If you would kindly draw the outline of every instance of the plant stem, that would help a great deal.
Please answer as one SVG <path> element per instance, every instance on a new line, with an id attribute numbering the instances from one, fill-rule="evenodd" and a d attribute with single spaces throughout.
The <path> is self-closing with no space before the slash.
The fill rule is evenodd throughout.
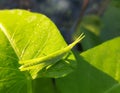
<path id="1" fill-rule="evenodd" d="M 32 79 L 29 73 L 27 73 L 26 77 L 27 75 L 27 93 L 33 93 L 32 88 Z"/>

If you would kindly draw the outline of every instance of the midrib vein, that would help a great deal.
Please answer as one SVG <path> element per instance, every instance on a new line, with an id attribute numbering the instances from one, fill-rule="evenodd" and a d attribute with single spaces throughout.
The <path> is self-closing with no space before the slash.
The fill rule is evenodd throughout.
<path id="1" fill-rule="evenodd" d="M 20 59 L 19 54 L 18 56 L 19 52 L 15 44 L 14 43 L 14 42 L 11 38 L 5 27 L 4 27 L 2 23 L 0 23 L 0 28 L 7 38 L 9 40 L 10 44 L 14 50 L 18 58 Z"/>

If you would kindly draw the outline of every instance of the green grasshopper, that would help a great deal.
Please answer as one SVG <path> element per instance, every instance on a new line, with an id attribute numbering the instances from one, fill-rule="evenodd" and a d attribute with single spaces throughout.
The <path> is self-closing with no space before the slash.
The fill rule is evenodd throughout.
<path id="1" fill-rule="evenodd" d="M 20 65 L 21 64 L 23 65 L 19 68 L 22 72 L 23 71 L 34 69 L 37 67 L 37 69 L 41 70 L 41 69 L 50 65 L 54 64 L 63 58 L 73 47 L 85 37 L 85 35 L 83 35 L 83 32 L 74 42 L 70 44 L 66 47 L 53 53 L 43 57 L 39 58 L 31 59 L 32 60 L 19 61 Z"/>

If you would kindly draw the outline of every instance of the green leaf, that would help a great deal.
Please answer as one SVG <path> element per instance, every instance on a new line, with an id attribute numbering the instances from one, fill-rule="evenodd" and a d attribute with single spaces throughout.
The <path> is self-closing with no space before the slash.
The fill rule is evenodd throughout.
<path id="1" fill-rule="evenodd" d="M 18 58 L 15 53 L 6 37 L 5 36 L 2 32 L 0 28 L 0 93 L 26 93 L 26 89 L 24 89 L 28 87 L 26 87 L 27 81 L 27 80 L 24 74 L 20 72 L 18 68 L 19 66 L 18 62 Z"/>
<path id="2" fill-rule="evenodd" d="M 84 33 L 86 37 L 81 43 L 83 51 L 84 50 L 86 50 L 91 48 L 101 43 L 101 42 L 98 36 L 99 36 L 100 32 L 102 26 L 101 21 L 99 17 L 95 15 L 89 15 L 85 16 L 82 20 L 83 21 L 79 23 L 81 24 L 78 24 L 77 28 L 73 35 L 73 39 L 76 39 L 80 33 Z"/>
<path id="3" fill-rule="evenodd" d="M 104 43 L 85 52 L 79 55 L 80 54 L 76 53 L 76 57 L 78 61 L 78 68 L 71 74 L 63 78 L 57 79 L 56 80 L 58 89 L 62 92 L 60 93 L 120 93 L 120 88 L 119 84 L 120 80 L 120 45 L 119 40 L 120 42 L 120 37 L 114 39 Z"/>
<path id="4" fill-rule="evenodd" d="M 55 90 L 54 84 L 52 79 L 48 78 L 38 78 L 32 81 L 33 85 L 33 90 L 34 92 L 32 93 L 56 93 Z"/>
<path id="5" fill-rule="evenodd" d="M 84 17 L 81 24 L 84 28 L 96 35 L 98 36 L 100 32 L 102 24 L 99 16 L 93 15 L 88 15 Z"/>
<path id="6" fill-rule="evenodd" d="M 111 39 L 115 37 L 120 36 L 120 9 L 118 8 L 112 7 L 110 5 L 104 14 L 101 19 L 103 20 L 101 20 L 103 24 L 103 27 L 101 32 L 100 37 L 103 41 L 105 41 Z"/>
<path id="7" fill-rule="evenodd" d="M 119 73 L 120 69 L 120 63 L 119 65 L 120 59 L 119 61 L 120 55 L 120 45 L 119 40 L 120 42 L 120 37 L 116 38 L 101 45 L 92 49 L 81 54 L 85 60 L 91 64 L 93 66 L 109 75 L 113 78 L 118 81 L 120 81 L 120 71 Z"/>
<path id="8" fill-rule="evenodd" d="M 23 65 L 28 64 L 30 60 L 43 58 L 55 53 L 61 50 L 66 49 L 67 45 L 56 26 L 54 24 L 50 19 L 43 15 L 42 14 L 34 13 L 28 11 L 16 9 L 17 10 L 1 10 L 0 13 L 0 72 L 1 70 L 0 77 L 0 93 L 26 93 L 29 91 L 33 91 L 31 90 L 30 89 L 31 85 L 29 84 L 33 81 L 30 80 L 41 77 L 62 77 L 73 71 L 76 65 L 75 57 L 74 56 L 70 50 L 78 41 L 79 43 L 80 37 L 73 46 L 66 51 L 66 53 L 61 56 L 60 56 L 56 54 L 56 55 L 55 64 L 51 59 L 51 64 L 48 63 L 48 61 L 43 63 L 40 68 L 35 66 L 35 68 L 28 71 L 21 72 L 19 69 L 20 65 L 19 62 L 23 62 L 22 66 Z M 51 55 L 48 59 L 52 57 Z M 63 51 L 59 52 L 62 53 L 62 52 Z M 56 62 L 57 59 L 58 62 Z M 66 67 L 65 68 L 65 69 L 62 68 Z"/>
<path id="9" fill-rule="evenodd" d="M 116 7 L 119 8 L 120 8 L 120 0 L 111 0 L 111 5 Z"/>

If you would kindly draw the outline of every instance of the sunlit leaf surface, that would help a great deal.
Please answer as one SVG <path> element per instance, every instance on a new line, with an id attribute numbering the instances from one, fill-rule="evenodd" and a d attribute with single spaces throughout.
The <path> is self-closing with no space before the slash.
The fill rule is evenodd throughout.
<path id="1" fill-rule="evenodd" d="M 23 10 L 1 10 L 0 13 L 0 93 L 27 93 L 28 87 L 28 82 L 32 79 L 33 79 L 41 77 L 55 77 L 55 78 L 64 76 L 71 72 L 75 68 L 76 64 L 75 59 L 71 51 L 70 53 L 63 58 L 63 56 L 60 57 L 57 63 L 51 64 L 50 66 L 45 63 L 40 67 L 36 67 L 33 69 L 28 71 L 22 72 L 18 68 L 22 65 L 18 62 L 23 61 L 25 65 L 26 60 L 30 60 L 36 58 L 40 58 L 48 55 L 62 49 L 66 47 L 67 45 L 56 26 L 54 24 L 50 19 L 45 16 L 44 15 Z M 48 86 L 48 88 L 46 93 L 50 91 L 49 90 L 51 84 L 46 84 L 46 89 Z M 45 93 L 45 91 L 41 91 L 41 93 Z M 37 71 L 35 70 L 39 68 L 41 68 Z M 43 88 L 42 86 L 40 89 Z"/>
<path id="2" fill-rule="evenodd" d="M 61 93 L 120 93 L 120 57 L 120 37 L 116 37 L 118 38 L 113 39 L 98 46 L 88 50 L 88 51 L 81 53 L 79 57 L 78 55 L 80 54 L 76 53 L 76 56 L 78 60 L 79 64 L 78 63 L 78 68 L 71 74 L 66 77 L 59 79 L 56 80 L 59 91 L 61 91 Z"/>

